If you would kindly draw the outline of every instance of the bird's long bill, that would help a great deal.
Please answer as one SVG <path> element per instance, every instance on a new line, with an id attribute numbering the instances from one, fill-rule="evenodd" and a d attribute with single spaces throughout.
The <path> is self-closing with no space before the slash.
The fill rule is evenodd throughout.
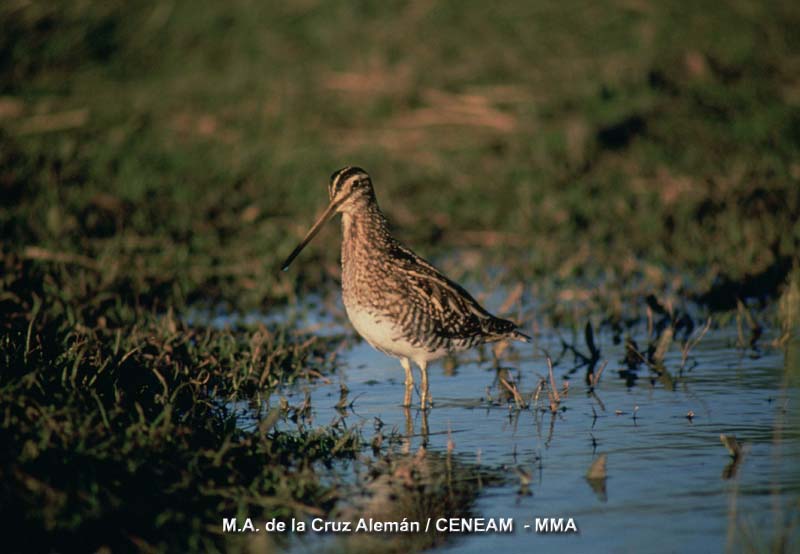
<path id="1" fill-rule="evenodd" d="M 336 204 L 332 201 L 324 212 L 314 224 L 303 239 L 287 258 L 280 268 L 284 271 L 287 270 L 292 261 L 298 256 L 303 249 L 316 235 L 324 224 L 336 214 Z"/>

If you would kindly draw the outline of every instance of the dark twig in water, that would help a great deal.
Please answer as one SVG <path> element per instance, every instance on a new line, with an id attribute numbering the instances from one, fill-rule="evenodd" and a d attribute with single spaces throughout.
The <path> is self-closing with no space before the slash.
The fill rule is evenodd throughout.
<path id="1" fill-rule="evenodd" d="M 738 347 L 742 349 L 749 348 L 754 351 L 758 351 L 757 343 L 763 333 L 763 328 L 756 320 L 751 313 L 749 308 L 739 299 L 737 299 L 737 317 Z M 742 323 L 743 321 L 746 322 L 750 330 L 750 337 L 745 341 Z"/>
<path id="2" fill-rule="evenodd" d="M 737 440 L 735 435 L 720 434 L 720 441 L 727 450 L 731 458 L 730 462 L 724 467 L 722 474 L 723 479 L 728 480 L 735 477 L 742 460 L 744 457 L 744 449 L 741 443 Z"/>
<path id="3" fill-rule="evenodd" d="M 688 358 L 691 351 L 703 338 L 711 327 L 712 319 L 710 316 L 705 325 L 697 335 L 693 338 L 691 338 L 685 342 L 682 348 L 682 354 L 681 371 L 685 369 Z"/>
<path id="4" fill-rule="evenodd" d="M 509 383 L 505 378 L 501 377 L 499 379 L 500 382 L 512 395 L 518 410 L 523 410 L 527 407 L 517 387 L 515 382 Z"/>
<path id="5" fill-rule="evenodd" d="M 553 369 L 552 361 L 548 355 L 547 359 L 550 387 L 549 391 L 550 407 L 551 412 L 555 413 L 557 410 L 561 400 L 555 381 Z"/>
<path id="6" fill-rule="evenodd" d="M 586 480 L 598 498 L 603 502 L 607 502 L 607 492 L 606 488 L 607 474 L 607 455 L 604 453 L 598 455 L 592 462 L 586 474 Z"/>
<path id="7" fill-rule="evenodd" d="M 592 391 L 596 388 L 599 383 L 601 377 L 604 370 L 608 364 L 608 361 L 604 361 L 600 366 L 597 372 L 592 374 L 591 375 L 590 391 Z"/>

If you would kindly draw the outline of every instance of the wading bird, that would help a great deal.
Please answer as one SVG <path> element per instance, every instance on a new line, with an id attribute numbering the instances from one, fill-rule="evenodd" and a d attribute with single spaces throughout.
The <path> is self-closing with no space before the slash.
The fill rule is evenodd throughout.
<path id="1" fill-rule="evenodd" d="M 282 265 L 284 271 L 328 220 L 338 213 L 342 214 L 343 229 L 342 252 L 342 289 L 344 305 L 349 318 L 358 333 L 374 348 L 399 359 L 405 371 L 405 407 L 410 406 L 413 386 L 412 361 L 419 366 L 421 375 L 420 397 L 422 410 L 426 410 L 431 402 L 427 371 L 428 362 L 441 358 L 449 353 L 464 350 L 483 343 L 509 339 L 527 342 L 531 339 L 519 331 L 515 323 L 494 316 L 488 312 L 462 287 L 448 278 L 393 237 L 386 218 L 379 208 L 370 177 L 362 168 L 346 167 L 332 174 L 329 186 L 330 204 Z"/>

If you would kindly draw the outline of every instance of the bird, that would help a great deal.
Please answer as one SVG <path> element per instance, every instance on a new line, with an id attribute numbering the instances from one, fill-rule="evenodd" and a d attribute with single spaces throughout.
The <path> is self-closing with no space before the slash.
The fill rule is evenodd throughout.
<path id="1" fill-rule="evenodd" d="M 284 272 L 326 223 L 338 213 L 342 215 L 343 236 L 341 246 L 342 280 L 342 298 L 347 315 L 354 328 L 372 347 L 399 360 L 405 372 L 405 393 L 403 405 L 407 409 L 411 404 L 414 381 L 411 363 L 417 364 L 420 371 L 420 404 L 423 411 L 432 406 L 427 369 L 429 363 L 452 353 L 465 350 L 484 343 L 506 340 L 530 342 L 531 338 L 521 332 L 516 323 L 494 316 L 484 308 L 462 287 L 397 240 L 390 230 L 389 222 L 379 207 L 369 173 L 359 167 L 346 166 L 331 175 L 328 187 L 329 204 L 281 266 Z"/>

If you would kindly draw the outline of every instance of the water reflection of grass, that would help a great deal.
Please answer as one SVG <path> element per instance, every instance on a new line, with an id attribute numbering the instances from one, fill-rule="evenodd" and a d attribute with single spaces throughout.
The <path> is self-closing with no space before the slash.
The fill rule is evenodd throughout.
<path id="1" fill-rule="evenodd" d="M 482 3 L 390 4 L 370 8 L 360 4 L 134 3 L 115 1 L 103 3 L 8 2 L 0 6 L 0 233 L 0 365 L 0 518 L 30 538 L 32 550 L 93 540 L 94 545 L 212 549 L 221 544 L 214 528 L 221 512 L 267 516 L 330 510 L 336 494 L 322 482 L 326 464 L 361 451 L 358 433 L 333 426 L 310 431 L 302 421 L 307 408 L 273 400 L 288 427 L 242 429 L 226 404 L 234 399 L 258 406 L 280 386 L 331 372 L 338 342 L 292 331 L 286 324 L 218 329 L 181 322 L 195 304 L 264 312 L 336 281 L 337 232 L 326 232 L 297 275 L 279 275 L 276 266 L 325 194 L 324 177 L 345 162 L 367 166 L 401 235 L 424 254 L 438 257 L 451 275 L 482 280 L 487 267 L 502 268 L 499 280 L 517 283 L 503 311 L 535 297 L 531 326 L 584 328 L 587 318 L 619 331 L 653 316 L 649 296 L 665 307 L 696 299 L 716 312 L 778 295 L 800 244 L 800 181 L 797 94 L 797 7 L 785 1 L 748 7 L 685 5 L 605 7 L 504 3 L 487 10 Z M 796 275 L 793 295 L 785 295 L 780 321 L 797 322 Z M 630 349 L 652 364 L 672 343 Z M 588 340 L 580 352 L 596 359 Z"/>

